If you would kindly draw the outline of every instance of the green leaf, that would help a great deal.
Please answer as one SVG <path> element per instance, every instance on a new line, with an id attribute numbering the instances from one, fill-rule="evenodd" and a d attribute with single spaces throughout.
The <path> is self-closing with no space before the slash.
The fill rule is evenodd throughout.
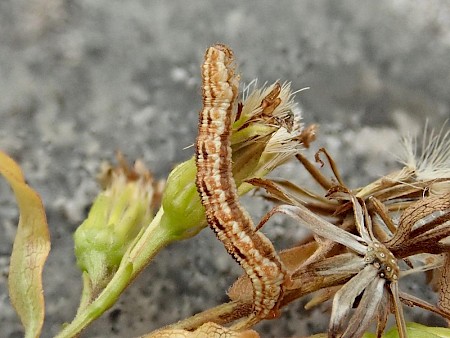
<path id="1" fill-rule="evenodd" d="M 50 250 L 50 239 L 44 207 L 38 194 L 26 184 L 21 170 L 17 163 L 4 153 L 0 151 L 0 172 L 10 185 L 15 195 L 19 208 L 20 214 L 18 228 L 10 261 L 9 278 L 9 292 L 12 304 L 16 310 L 25 328 L 26 337 L 39 337 L 44 320 L 45 310 L 42 283 L 42 272 L 44 264 Z"/>
<path id="2" fill-rule="evenodd" d="M 411 338 L 450 338 L 450 329 L 442 327 L 430 327 L 420 324 L 412 322 L 406 323 L 408 337 Z M 394 327 L 387 332 L 382 338 L 395 338 L 399 337 L 397 328 Z"/>

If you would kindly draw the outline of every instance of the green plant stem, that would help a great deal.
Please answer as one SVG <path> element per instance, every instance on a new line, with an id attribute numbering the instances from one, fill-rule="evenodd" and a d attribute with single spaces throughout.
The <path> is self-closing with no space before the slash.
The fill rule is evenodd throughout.
<path id="1" fill-rule="evenodd" d="M 82 293 L 79 307 L 77 311 L 77 315 L 83 312 L 88 305 L 92 302 L 93 297 L 93 293 L 91 280 L 87 272 L 83 272 L 82 278 L 83 282 Z"/>
<path id="2" fill-rule="evenodd" d="M 113 305 L 121 293 L 128 284 L 128 279 L 131 274 L 133 268 L 130 262 L 121 272 L 120 274 L 122 278 L 114 283 L 109 283 L 105 289 L 95 300 L 76 316 L 72 322 L 66 326 L 64 328 L 56 337 L 61 338 L 67 338 L 75 336 L 78 334 L 87 326 Z"/>
<path id="3" fill-rule="evenodd" d="M 153 258 L 160 250 L 178 238 L 172 234 L 168 228 L 159 226 L 164 210 L 161 208 L 146 230 L 136 240 L 124 256 L 117 271 L 111 280 L 105 288 L 92 303 L 86 305 L 84 309 L 78 313 L 72 322 L 64 327 L 64 328 L 55 338 L 67 338 L 72 337 L 78 334 L 113 305 L 128 285 L 136 278 L 139 273 Z"/>

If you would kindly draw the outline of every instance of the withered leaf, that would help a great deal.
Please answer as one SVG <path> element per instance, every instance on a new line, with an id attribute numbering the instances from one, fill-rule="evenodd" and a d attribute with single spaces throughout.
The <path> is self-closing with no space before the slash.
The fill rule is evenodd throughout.
<path id="1" fill-rule="evenodd" d="M 442 271 L 439 282 L 439 296 L 438 307 L 442 310 L 450 315 L 450 253 L 447 253 L 445 259 L 444 265 Z"/>
<path id="2" fill-rule="evenodd" d="M 255 330 L 236 331 L 226 328 L 211 322 L 209 322 L 204 324 L 194 331 L 189 331 L 181 329 L 170 329 L 158 331 L 152 334 L 146 335 L 140 338 L 169 338 L 173 337 L 182 338 L 260 338 L 259 334 Z"/>

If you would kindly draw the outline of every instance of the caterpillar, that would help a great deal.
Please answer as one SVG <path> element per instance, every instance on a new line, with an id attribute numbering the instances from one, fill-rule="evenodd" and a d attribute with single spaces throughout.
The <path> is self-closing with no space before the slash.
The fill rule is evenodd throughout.
<path id="1" fill-rule="evenodd" d="M 206 212 L 207 221 L 225 247 L 228 252 L 241 266 L 250 279 L 253 287 L 253 311 L 243 326 L 250 326 L 261 319 L 271 317 L 276 309 L 279 301 L 283 294 L 283 284 L 286 279 L 286 272 L 270 240 L 263 234 L 256 231 L 252 219 L 240 203 L 235 182 L 232 173 L 232 151 L 230 141 L 231 132 L 237 109 L 237 101 L 239 82 L 239 77 L 236 73 L 233 51 L 224 44 L 217 44 L 207 49 L 202 67 L 202 85 L 203 107 L 199 115 L 198 135 L 196 141 L 196 185 Z"/>

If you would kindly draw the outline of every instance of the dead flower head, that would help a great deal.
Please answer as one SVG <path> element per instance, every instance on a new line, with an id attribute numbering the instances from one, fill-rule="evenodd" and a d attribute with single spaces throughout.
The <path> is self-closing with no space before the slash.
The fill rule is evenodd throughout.
<path id="1" fill-rule="evenodd" d="M 287 214 L 309 229 L 316 235 L 340 244 L 348 248 L 350 251 L 324 260 L 318 264 L 314 264 L 317 274 L 322 276 L 339 275 L 348 280 L 334 295 L 329 331 L 330 337 L 359 337 L 366 331 L 372 321 L 378 317 L 378 327 L 377 332 L 383 332 L 386 322 L 389 305 L 394 304 L 393 310 L 395 314 L 399 328 L 405 328 L 402 309 L 400 303 L 398 289 L 399 269 L 396 258 L 383 244 L 374 237 L 371 227 L 371 221 L 364 203 L 349 192 L 340 193 L 336 197 L 349 200 L 352 204 L 355 224 L 357 228 L 358 235 L 346 231 L 326 221 L 301 205 L 284 205 L 276 207 L 265 219 L 277 212 Z M 293 278 L 298 278 L 298 284 L 302 281 L 302 274 L 298 272 L 293 274 Z M 352 309 L 359 295 L 361 298 L 358 305 L 352 316 Z"/>
<path id="2" fill-rule="evenodd" d="M 450 176 L 449 172 L 450 162 L 450 132 L 441 131 L 426 136 L 420 151 L 413 138 L 403 142 L 405 150 L 403 160 L 404 168 L 357 189 L 347 189 L 332 158 L 325 149 L 319 149 L 315 158 L 320 165 L 325 166 L 320 155 L 324 155 L 335 177 L 330 180 L 301 153 L 296 155 L 297 159 L 326 192 L 326 197 L 285 180 L 269 179 L 251 179 L 249 183 L 267 190 L 269 199 L 288 204 L 275 207 L 262 221 L 259 228 L 276 212 L 287 214 L 312 231 L 319 248 L 292 270 L 293 286 L 282 301 L 285 304 L 307 293 L 318 290 L 322 290 L 306 307 L 319 303 L 334 296 L 328 335 L 335 337 L 361 337 L 372 321 L 377 320 L 377 335 L 382 336 L 389 312 L 393 312 L 396 318 L 400 337 L 405 337 L 406 333 L 401 301 L 432 311 L 448 319 L 450 306 L 448 295 L 450 280 L 449 258 L 450 214 Z M 429 270 L 439 271 L 439 303 L 435 306 L 398 290 L 398 284 L 402 276 Z"/>

